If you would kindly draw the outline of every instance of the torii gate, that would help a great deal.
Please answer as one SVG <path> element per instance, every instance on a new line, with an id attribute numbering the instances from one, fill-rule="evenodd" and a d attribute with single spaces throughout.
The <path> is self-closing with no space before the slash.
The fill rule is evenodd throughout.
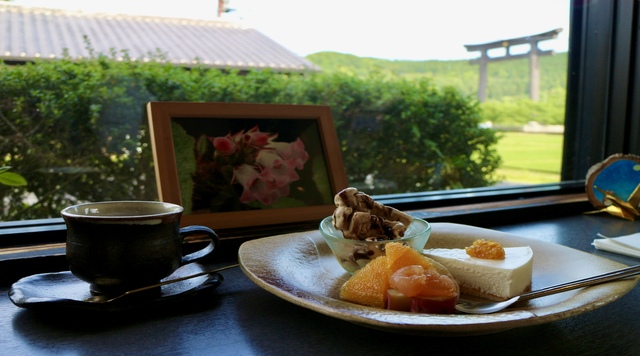
<path id="1" fill-rule="evenodd" d="M 487 72 L 487 66 L 489 62 L 522 58 L 529 57 L 530 66 L 530 98 L 534 101 L 539 101 L 540 74 L 539 61 L 539 56 L 551 55 L 555 53 L 551 50 L 547 51 L 541 51 L 538 47 L 538 42 L 551 39 L 555 39 L 562 30 L 562 28 L 558 28 L 551 31 L 535 35 L 505 40 L 482 44 L 470 45 L 465 45 L 468 52 L 481 51 L 481 57 L 470 61 L 471 64 L 480 64 L 478 96 L 479 102 L 484 102 L 486 98 Z M 530 44 L 530 51 L 527 53 L 512 55 L 510 52 L 511 46 Z M 496 48 L 506 48 L 506 52 L 504 56 L 500 57 L 489 57 L 488 50 Z"/>

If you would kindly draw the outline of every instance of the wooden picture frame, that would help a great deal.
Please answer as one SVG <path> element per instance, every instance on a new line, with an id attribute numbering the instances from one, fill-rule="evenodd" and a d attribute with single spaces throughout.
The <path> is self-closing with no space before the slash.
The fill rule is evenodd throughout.
<path id="1" fill-rule="evenodd" d="M 182 225 L 202 225 L 217 229 L 259 226 L 320 220 L 332 213 L 335 207 L 332 199 L 336 193 L 348 186 L 338 141 L 329 106 L 231 103 L 176 102 L 151 102 L 146 105 L 158 188 L 159 200 L 185 206 Z"/>

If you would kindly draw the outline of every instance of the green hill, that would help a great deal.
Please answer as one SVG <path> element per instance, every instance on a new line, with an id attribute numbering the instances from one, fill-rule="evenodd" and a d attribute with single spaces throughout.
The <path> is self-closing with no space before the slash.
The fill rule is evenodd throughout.
<path id="1" fill-rule="evenodd" d="M 320 52 L 307 56 L 306 58 L 321 67 L 324 72 L 330 73 L 342 71 L 352 73 L 359 76 L 365 76 L 372 72 L 379 72 L 408 78 L 425 77 L 430 78 L 436 86 L 453 86 L 463 94 L 470 95 L 477 93 L 479 70 L 478 65 L 470 64 L 470 60 L 453 60 L 449 61 L 433 60 L 418 61 L 398 60 L 389 60 L 359 57 L 353 55 L 331 52 Z M 521 98 L 529 98 L 529 62 L 527 58 L 494 62 L 489 64 L 488 69 L 487 100 L 500 100 L 506 97 Z M 566 87 L 567 67 L 567 53 L 563 52 L 550 56 L 540 57 L 541 81 L 541 97 L 543 101 L 550 96 L 556 96 L 564 92 Z"/>

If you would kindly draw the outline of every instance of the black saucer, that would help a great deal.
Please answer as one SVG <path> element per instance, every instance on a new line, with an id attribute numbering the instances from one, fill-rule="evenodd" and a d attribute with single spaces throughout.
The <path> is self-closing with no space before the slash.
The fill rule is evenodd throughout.
<path id="1" fill-rule="evenodd" d="M 207 292 L 218 287 L 223 280 L 222 275 L 215 273 L 165 285 L 161 287 L 153 293 L 140 292 L 140 295 L 133 294 L 110 302 L 103 303 L 93 302 L 89 299 L 92 295 L 89 288 L 89 284 L 76 278 L 70 271 L 40 274 L 24 277 L 12 285 L 9 291 L 9 298 L 16 306 L 36 310 L 52 310 L 75 309 L 98 311 L 123 311 L 145 309 L 156 307 L 166 307 L 177 304 L 187 298 Z M 206 271 L 205 267 L 197 263 L 191 263 L 181 267 L 162 281 L 175 279 Z"/>

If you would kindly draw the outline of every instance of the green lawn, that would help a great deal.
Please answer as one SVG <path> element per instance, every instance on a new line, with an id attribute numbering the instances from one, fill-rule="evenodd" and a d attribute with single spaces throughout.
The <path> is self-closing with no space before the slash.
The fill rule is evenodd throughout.
<path id="1" fill-rule="evenodd" d="M 497 146 L 497 149 L 503 161 L 498 173 L 506 182 L 515 183 L 528 183 L 535 184 L 559 182 L 560 178 L 562 155 L 563 135 L 553 134 L 538 134 L 514 132 L 504 132 L 499 134 L 502 136 Z"/>

